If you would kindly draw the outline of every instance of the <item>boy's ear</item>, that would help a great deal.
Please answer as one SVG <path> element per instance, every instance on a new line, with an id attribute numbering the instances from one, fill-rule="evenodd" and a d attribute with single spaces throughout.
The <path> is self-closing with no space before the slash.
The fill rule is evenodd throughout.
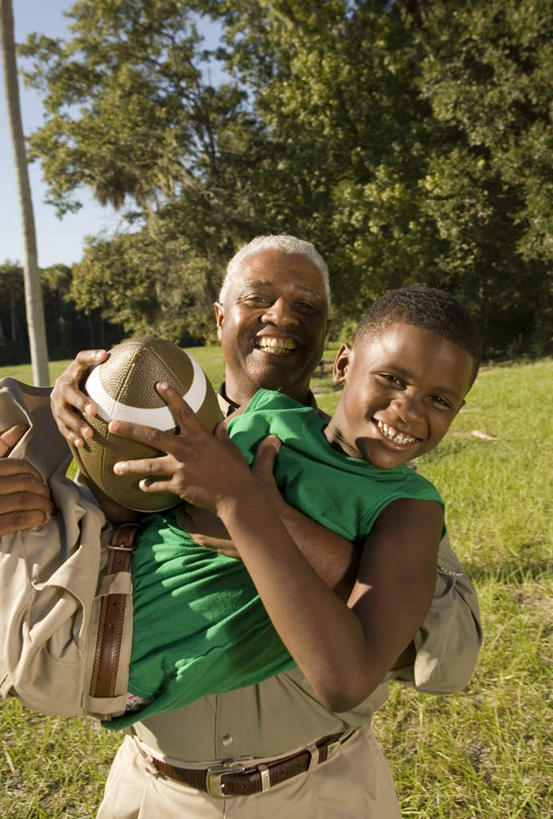
<path id="1" fill-rule="evenodd" d="M 349 344 L 344 343 L 341 346 L 336 356 L 333 367 L 333 382 L 336 386 L 342 384 L 345 378 L 353 357 L 353 350 Z"/>

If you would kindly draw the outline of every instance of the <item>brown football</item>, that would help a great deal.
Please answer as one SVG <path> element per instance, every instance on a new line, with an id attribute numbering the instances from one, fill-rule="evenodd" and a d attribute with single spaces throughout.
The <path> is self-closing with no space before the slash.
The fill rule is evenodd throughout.
<path id="1" fill-rule="evenodd" d="M 125 341 L 112 349 L 107 360 L 94 368 L 86 379 L 84 390 L 100 408 L 97 415 L 87 420 L 94 429 L 94 435 L 79 452 L 85 470 L 95 483 L 109 496 L 124 506 L 137 511 L 150 512 L 170 508 L 181 501 L 178 497 L 169 493 L 145 493 L 140 490 L 137 477 L 115 475 L 112 468 L 117 461 L 154 457 L 165 454 L 144 444 L 111 434 L 107 428 L 110 420 L 118 419 L 175 432 L 177 427 L 174 417 L 155 389 L 155 383 L 164 380 L 173 384 L 207 430 L 211 431 L 222 418 L 215 393 L 204 372 L 195 360 L 182 349 L 170 342 L 154 337 L 145 337 Z"/>

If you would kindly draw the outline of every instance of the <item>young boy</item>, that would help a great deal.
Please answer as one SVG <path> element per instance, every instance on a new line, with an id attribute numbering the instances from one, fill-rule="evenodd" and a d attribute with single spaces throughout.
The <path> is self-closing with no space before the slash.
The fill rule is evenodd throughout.
<path id="1" fill-rule="evenodd" d="M 449 295 L 432 289 L 415 287 L 393 291 L 377 301 L 362 320 L 352 346 L 342 345 L 334 364 L 334 382 L 345 386 L 333 418 L 327 423 L 317 412 L 275 392 L 262 390 L 228 424 L 229 441 L 205 432 L 169 385 L 157 385 L 179 422 L 181 434 L 160 449 L 178 451 L 183 466 L 178 478 L 142 481 L 144 492 L 171 491 L 184 499 L 219 514 L 243 561 L 202 548 L 179 526 L 180 511 L 151 516 L 133 557 L 134 630 L 129 682 L 130 708 L 108 725 L 118 729 L 163 710 L 172 710 L 204 695 L 246 686 L 298 664 L 322 703 L 336 711 L 349 709 L 369 695 L 413 637 L 430 603 L 435 579 L 437 547 L 443 531 L 443 504 L 436 489 L 407 465 L 410 460 L 434 448 L 447 431 L 476 376 L 479 360 L 478 334 L 466 311 Z M 359 575 L 347 605 L 326 587 L 304 559 L 276 513 L 274 502 L 248 469 L 260 441 L 275 434 L 281 442 L 275 466 L 275 480 L 286 501 L 359 546 L 361 553 Z M 127 423 L 111 422 L 110 431 L 140 440 L 141 433 Z M 144 465 L 120 463 L 115 471 L 124 475 Z M 279 443 L 272 439 L 262 445 L 276 449 Z"/>

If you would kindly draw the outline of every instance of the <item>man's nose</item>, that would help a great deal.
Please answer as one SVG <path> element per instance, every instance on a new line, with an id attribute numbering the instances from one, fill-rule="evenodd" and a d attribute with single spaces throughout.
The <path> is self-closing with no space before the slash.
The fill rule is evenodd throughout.
<path id="1" fill-rule="evenodd" d="M 296 314 L 289 302 L 284 297 L 280 297 L 265 309 L 262 316 L 262 320 L 267 323 L 271 323 L 279 326 L 297 323 L 298 319 Z"/>

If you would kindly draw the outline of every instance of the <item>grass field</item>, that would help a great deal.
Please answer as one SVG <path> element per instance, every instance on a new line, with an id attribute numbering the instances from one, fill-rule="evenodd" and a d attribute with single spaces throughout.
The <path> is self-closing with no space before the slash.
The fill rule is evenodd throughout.
<path id="1" fill-rule="evenodd" d="M 419 462 L 419 470 L 437 485 L 446 501 L 449 537 L 478 588 L 485 639 L 480 660 L 469 687 L 461 694 L 437 698 L 394 685 L 386 706 L 377 714 L 374 727 L 392 766 L 404 816 L 425 819 L 512 819 L 553 817 L 553 470 L 552 466 L 553 416 L 550 409 L 553 392 L 553 360 L 485 368 L 442 446 Z M 2 748 L 0 756 L 0 817 L 24 819 L 93 817 L 118 739 L 90 721 L 46 718 L 25 710 L 13 699 L 0 705 Z M 332 412 L 338 398 L 330 382 L 328 362 L 313 381 L 321 407 Z M 218 347 L 193 350 L 215 384 L 221 378 L 222 364 Z M 29 379 L 28 370 L 2 368 L 0 374 Z M 60 361 L 51 367 L 52 379 L 66 366 Z M 475 436 L 474 431 L 487 434 L 487 438 Z"/>

